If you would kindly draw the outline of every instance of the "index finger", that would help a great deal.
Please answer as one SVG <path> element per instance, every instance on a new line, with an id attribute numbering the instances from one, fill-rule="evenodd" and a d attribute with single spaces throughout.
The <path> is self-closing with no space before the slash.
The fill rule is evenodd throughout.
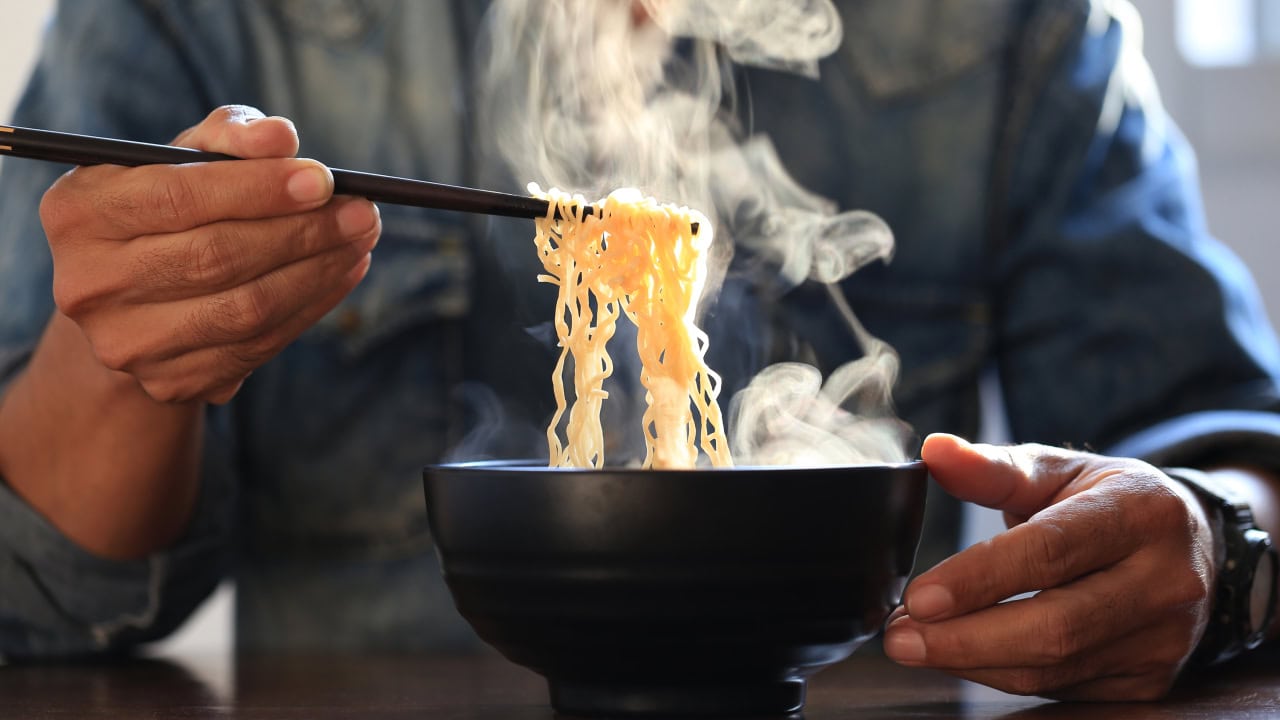
<path id="1" fill-rule="evenodd" d="M 1095 571 L 1112 565 L 1129 555 L 1141 540 L 1123 526 L 1119 514 L 1109 507 L 1103 493 L 1090 490 L 1071 497 L 987 541 L 978 543 L 944 561 L 915 579 L 906 590 L 904 603 L 910 616 L 917 621 L 935 622 L 985 608 L 1019 594 L 1060 586 Z"/>
<path id="2" fill-rule="evenodd" d="M 1121 572 L 1122 564 L 1110 570 L 1087 575 L 1072 583 L 1046 590 L 1033 597 L 1001 603 L 942 622 L 920 623 L 909 617 L 897 618 L 886 631 L 901 638 L 903 629 L 920 634 L 926 651 L 923 661 L 932 667 L 955 669 L 1042 667 L 1058 665 L 1105 647 L 1138 630 L 1164 624 L 1173 614 L 1186 618 L 1179 627 L 1193 622 L 1186 612 L 1175 583 L 1160 583 L 1162 569 L 1156 566 L 1132 567 Z M 1189 648 L 1183 643 L 1177 649 L 1180 654 Z"/>
<path id="3" fill-rule="evenodd" d="M 327 202 L 333 193 L 333 176 L 324 165 L 309 159 L 273 158 L 173 165 L 152 165 L 125 169 L 113 167 L 80 168 L 60 179 L 51 192 L 62 195 L 63 202 L 51 204 L 53 210 L 45 209 L 45 227 L 93 222 L 99 238 L 126 240 L 143 235 L 180 232 L 219 221 L 261 219 L 295 214 L 316 208 Z"/>
<path id="4" fill-rule="evenodd" d="M 203 121 L 180 134 L 171 142 L 175 145 L 220 153 L 242 158 L 295 157 L 298 150 L 299 140 L 296 128 L 289 119 L 282 117 L 265 117 L 261 111 L 252 107 L 240 105 L 227 105 L 212 111 Z"/>

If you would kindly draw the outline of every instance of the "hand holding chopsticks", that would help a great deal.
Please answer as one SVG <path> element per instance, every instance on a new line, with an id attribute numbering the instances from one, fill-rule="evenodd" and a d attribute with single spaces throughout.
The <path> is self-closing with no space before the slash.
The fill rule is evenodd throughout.
<path id="1" fill-rule="evenodd" d="M 335 195 L 331 171 L 314 160 L 295 158 L 297 138 L 288 121 L 243 109 L 221 109 L 174 142 L 244 157 L 235 161 L 83 167 L 62 177 L 43 195 L 39 214 L 54 268 L 52 292 L 58 311 L 53 318 L 67 356 L 59 367 L 85 368 L 95 378 L 130 376 L 151 399 L 163 403 L 195 401 L 224 402 L 235 394 L 243 380 L 336 307 L 368 273 L 382 228 L 377 205 L 361 197 Z M 52 154 L 66 160 L 84 155 L 59 144 L 37 149 L 42 157 Z"/>
<path id="2" fill-rule="evenodd" d="M 0 154 L 86 166 L 107 164 L 134 167 L 152 164 L 179 164 L 236 160 L 241 159 L 228 155 L 173 146 L 137 142 L 9 126 L 0 126 Z M 332 169 L 335 194 L 359 196 L 377 202 L 483 214 L 528 218 L 542 217 L 548 213 L 548 203 L 540 198 L 342 169 Z"/>
<path id="3" fill-rule="evenodd" d="M 58 310 L 53 321 L 81 357 L 81 367 L 100 366 L 132 377 L 149 398 L 164 403 L 198 401 L 221 403 L 235 395 L 245 378 L 330 312 L 366 276 L 382 227 L 375 201 L 449 210 L 529 218 L 546 217 L 552 210 L 545 199 L 332 168 L 296 156 L 298 134 L 286 118 L 267 118 L 251 107 L 222 107 L 173 141 L 186 147 L 150 144 L 0 125 L 0 154 L 86 166 L 54 183 L 43 196 L 40 218 L 55 267 L 53 293 Z M 600 210 L 586 204 L 584 215 Z"/>

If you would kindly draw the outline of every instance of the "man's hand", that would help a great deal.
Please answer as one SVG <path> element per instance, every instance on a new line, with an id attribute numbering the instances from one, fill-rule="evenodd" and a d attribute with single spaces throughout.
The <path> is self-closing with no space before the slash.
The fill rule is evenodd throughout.
<path id="1" fill-rule="evenodd" d="M 175 144 L 253 159 L 238 161 L 126 168 L 107 166 L 80 168 L 65 175 L 47 192 L 40 210 L 55 263 L 54 296 L 60 311 L 80 327 L 102 366 L 130 374 L 154 400 L 226 402 L 234 395 L 245 378 L 328 312 L 364 277 L 380 230 L 377 208 L 364 199 L 332 197 L 333 179 L 327 168 L 311 160 L 294 159 L 299 144 L 292 124 L 283 118 L 265 118 L 255 109 L 234 106 L 221 108 L 176 139 Z"/>
<path id="2" fill-rule="evenodd" d="M 1002 510 L 1010 530 L 961 552 L 916 578 L 905 592 L 905 604 L 890 617 L 884 641 L 885 652 L 900 664 L 938 669 L 1009 692 L 1069 699 L 1153 700 L 1166 694 L 1205 629 L 1214 579 L 1212 534 L 1202 508 L 1190 492 L 1147 463 L 1033 445 L 1006 447 L 972 445 L 950 435 L 932 435 L 925 442 L 922 455 L 940 486 L 961 499 Z M 1039 591 L 1032 597 L 1003 602 L 1014 595 Z"/>

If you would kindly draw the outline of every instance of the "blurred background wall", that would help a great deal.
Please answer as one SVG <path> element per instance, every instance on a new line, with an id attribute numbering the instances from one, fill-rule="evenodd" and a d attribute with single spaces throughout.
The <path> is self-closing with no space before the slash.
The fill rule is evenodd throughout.
<path id="1" fill-rule="evenodd" d="M 1214 232 L 1242 256 L 1257 277 L 1273 322 L 1280 322 L 1280 0 L 1133 0 L 1145 22 L 1147 56 L 1153 68 L 1167 107 L 1197 150 L 1209 223 Z"/>
<path id="2" fill-rule="evenodd" d="M 1169 109 L 1199 153 L 1206 206 L 1211 228 L 1243 257 L 1255 273 L 1272 318 L 1280 319 L 1280 0 L 1132 0 L 1146 23 L 1146 51 Z M 40 31 L 54 0 L 5 0 L 5 20 L 0 26 L 0 120 L 7 121 L 38 48 Z M 228 644 L 232 589 L 225 586 L 167 647 L 224 650 Z M 1001 527 L 996 514 L 976 510 L 970 514 L 970 541 L 986 537 Z M 999 439 L 999 418 L 992 415 L 992 438 Z"/>
<path id="3" fill-rule="evenodd" d="M 20 92 L 26 75 L 34 61 L 38 48 L 40 31 L 46 17 L 53 4 L 53 0 L 11 0 L 5 4 L 5 20 L 0 26 L 0 69 L 0 119 L 7 122 L 10 111 Z"/>

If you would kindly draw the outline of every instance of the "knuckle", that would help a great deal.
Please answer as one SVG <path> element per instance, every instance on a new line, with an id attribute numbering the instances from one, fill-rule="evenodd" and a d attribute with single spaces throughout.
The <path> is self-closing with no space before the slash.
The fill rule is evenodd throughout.
<path id="1" fill-rule="evenodd" d="M 163 177 L 155 179 L 147 188 L 143 205 L 148 212 L 168 226 L 181 225 L 194 213 L 199 212 L 203 205 L 203 196 L 178 173 L 165 173 Z"/>
<path id="2" fill-rule="evenodd" d="M 186 321 L 186 331 L 198 346 L 206 346 L 223 342 L 234 337 L 234 325 L 237 315 L 237 308 L 235 302 L 224 296 L 214 296 L 206 300 L 197 311 L 189 315 Z"/>
<path id="3" fill-rule="evenodd" d="M 1183 522 L 1188 518 L 1190 511 L 1185 500 L 1177 491 L 1161 478 L 1147 478 L 1143 485 L 1145 496 L 1144 501 L 1148 506 L 1147 513 L 1154 518 Z"/>
<path id="4" fill-rule="evenodd" d="M 248 370 L 259 367 L 270 358 L 270 352 L 260 342 L 247 342 L 234 345 L 227 348 L 225 353 L 228 358 L 228 364 Z"/>
<path id="5" fill-rule="evenodd" d="M 1212 595 L 1212 589 L 1208 572 L 1189 566 L 1184 566 L 1179 568 L 1170 584 L 1171 598 L 1174 605 L 1178 607 L 1191 607 L 1196 608 L 1206 605 Z"/>
<path id="6" fill-rule="evenodd" d="M 240 107 L 236 105 L 223 105 L 214 109 L 209 115 L 206 120 L 209 124 L 223 124 L 234 119 L 240 111 Z"/>
<path id="7" fill-rule="evenodd" d="M 138 382 L 144 391 L 156 402 L 168 404 L 186 402 L 196 397 L 198 393 L 192 389 L 189 381 L 175 378 L 165 378 L 161 379 L 152 379 Z"/>
<path id="8" fill-rule="evenodd" d="M 189 145 L 206 150 L 212 150 L 237 154 L 244 154 L 244 147 L 236 148 L 243 140 L 239 130 L 251 122 L 265 117 L 262 112 L 252 106 L 231 104 L 221 106 L 213 110 L 184 140 Z"/>
<path id="9" fill-rule="evenodd" d="M 224 106 L 229 113 L 229 117 L 238 122 L 248 122 L 253 120 L 262 119 L 265 117 L 264 113 L 255 106 L 244 104 L 233 104 Z"/>
<path id="10" fill-rule="evenodd" d="M 114 337 L 92 336 L 89 341 L 94 355 L 103 366 L 111 370 L 121 372 L 129 372 L 142 358 L 137 346 Z"/>
<path id="11" fill-rule="evenodd" d="M 1054 520 L 1044 520 L 1028 526 L 1028 559 L 1033 567 L 1038 568 L 1045 577 L 1055 579 L 1066 577 L 1070 568 L 1070 555 L 1072 547 L 1067 529 Z"/>
<path id="12" fill-rule="evenodd" d="M 229 227 L 221 227 L 219 230 L 204 237 L 193 238 L 188 247 L 187 255 L 190 259 L 187 268 L 188 280 L 197 287 L 218 286 L 239 275 L 243 265 L 243 259 L 234 249 L 237 245 L 235 231 Z"/>
<path id="13" fill-rule="evenodd" d="M 273 316 L 278 297 L 269 280 L 270 275 L 240 287 L 237 296 L 237 311 L 236 326 L 241 336 L 250 337 L 259 335 L 268 324 Z"/>
<path id="14" fill-rule="evenodd" d="M 52 286 L 52 295 L 56 306 L 61 313 L 72 319 L 79 319 L 88 313 L 93 305 L 95 293 L 85 284 L 68 272 L 55 268 Z"/>
<path id="15" fill-rule="evenodd" d="M 329 217 L 331 212 L 327 207 L 293 216 L 288 226 L 276 241 L 285 243 L 294 248 L 298 258 L 309 257 L 330 248 L 340 246 L 344 241 Z"/>
<path id="16" fill-rule="evenodd" d="M 180 401 L 180 395 L 177 391 L 177 386 L 171 382 L 152 380 L 139 381 L 139 384 L 147 395 L 157 402 L 164 403 L 171 403 Z"/>
<path id="17" fill-rule="evenodd" d="M 1037 444 L 1028 447 L 1028 453 L 1033 459 L 1034 473 L 1048 476 L 1067 477 L 1077 475 L 1083 460 L 1081 454 L 1067 449 Z"/>
<path id="18" fill-rule="evenodd" d="M 1040 634 L 1042 641 L 1043 660 L 1048 664 L 1062 662 L 1072 657 L 1080 650 L 1078 636 L 1074 624 L 1066 613 L 1056 610 L 1047 610 L 1041 622 Z"/>
<path id="19" fill-rule="evenodd" d="M 181 403 L 197 400 L 218 404 L 223 404 L 229 401 L 239 389 L 243 378 L 224 366 L 212 373 L 191 372 L 179 375 L 168 375 L 163 377 L 140 380 L 139 384 L 152 399 L 164 403 Z"/>
<path id="20" fill-rule="evenodd" d="M 227 293 L 207 298 L 198 312 L 192 314 L 188 321 L 188 331 L 201 345 L 238 344 L 261 335 L 273 314 L 274 297 L 266 282 L 261 279 L 248 284 L 240 286 Z"/>
<path id="21" fill-rule="evenodd" d="M 240 275 L 245 261 L 236 251 L 235 231 L 224 227 L 215 231 L 190 233 L 183 240 L 137 253 L 132 272 L 135 287 L 188 289 L 199 292 L 220 289 Z"/>
<path id="22" fill-rule="evenodd" d="M 82 326 L 91 319 L 112 313 L 114 306 L 137 285 L 127 273 L 117 272 L 101 263 L 96 264 L 88 273 L 75 267 L 89 267 L 87 262 L 72 263 L 64 262 L 55 266 L 50 289 L 53 301 L 59 312 Z"/>
<path id="23" fill-rule="evenodd" d="M 77 204 L 73 201 L 64 176 L 57 181 L 43 194 L 38 210 L 40 221 L 51 243 L 55 243 L 76 224 Z"/>
<path id="24" fill-rule="evenodd" d="M 260 334 L 247 343 L 247 349 L 250 356 L 256 360 L 255 365 L 259 365 L 272 357 L 287 344 L 290 338 L 284 337 L 281 327 L 269 332 Z"/>
<path id="25" fill-rule="evenodd" d="M 262 113 L 250 106 L 239 104 L 229 104 L 220 106 L 211 112 L 207 119 L 208 123 L 212 125 L 223 125 L 233 123 L 241 123 L 251 118 L 261 117 Z"/>

